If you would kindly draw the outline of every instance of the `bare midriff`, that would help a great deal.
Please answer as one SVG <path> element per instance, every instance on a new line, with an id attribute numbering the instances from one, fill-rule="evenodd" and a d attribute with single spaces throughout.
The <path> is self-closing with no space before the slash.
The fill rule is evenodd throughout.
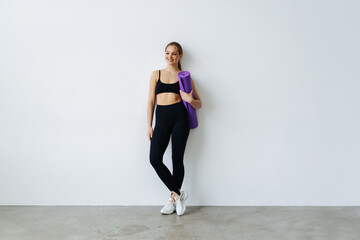
<path id="1" fill-rule="evenodd" d="M 161 93 L 157 94 L 157 105 L 168 105 L 176 103 L 181 101 L 181 99 L 180 94 L 178 94 L 171 92 L 163 92 L 165 93 Z"/>

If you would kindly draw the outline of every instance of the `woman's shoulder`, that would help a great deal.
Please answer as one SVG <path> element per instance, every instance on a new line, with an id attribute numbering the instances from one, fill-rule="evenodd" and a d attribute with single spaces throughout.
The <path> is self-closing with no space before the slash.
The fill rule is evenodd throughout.
<path id="1" fill-rule="evenodd" d="M 156 69 L 158 70 L 153 70 L 151 74 L 150 80 L 151 82 L 151 84 L 153 84 L 157 85 L 159 80 L 161 76 L 161 73 L 158 71 L 161 69 Z"/>
<path id="2" fill-rule="evenodd" d="M 156 69 L 158 70 L 153 70 L 151 74 L 151 79 L 155 80 L 156 82 L 159 78 L 159 70 L 161 69 Z"/>

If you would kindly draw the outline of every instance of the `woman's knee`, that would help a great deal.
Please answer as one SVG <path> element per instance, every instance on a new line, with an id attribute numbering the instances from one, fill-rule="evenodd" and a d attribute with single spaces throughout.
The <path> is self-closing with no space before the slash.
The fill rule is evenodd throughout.
<path id="1" fill-rule="evenodd" d="M 162 159 L 160 157 L 154 156 L 150 156 L 150 164 L 155 168 L 160 165 L 162 164 Z"/>

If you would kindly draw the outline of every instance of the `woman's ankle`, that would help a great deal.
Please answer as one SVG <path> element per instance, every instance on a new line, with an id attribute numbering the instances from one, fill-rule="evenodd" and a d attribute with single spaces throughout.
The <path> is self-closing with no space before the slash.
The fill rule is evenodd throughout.
<path id="1" fill-rule="evenodd" d="M 175 197 L 179 196 L 179 194 L 173 191 L 171 191 L 172 195 L 171 194 L 171 198 L 175 199 Z"/>

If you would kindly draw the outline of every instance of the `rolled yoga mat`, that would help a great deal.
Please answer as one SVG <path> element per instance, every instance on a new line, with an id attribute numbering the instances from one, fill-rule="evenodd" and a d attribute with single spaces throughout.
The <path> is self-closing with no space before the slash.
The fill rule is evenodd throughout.
<path id="1" fill-rule="evenodd" d="M 192 84 L 191 79 L 190 72 L 186 71 L 181 71 L 178 75 L 179 82 L 180 88 L 183 92 L 190 93 L 192 89 Z M 195 109 L 187 102 L 183 100 L 182 100 L 185 107 L 188 113 L 188 116 L 190 129 L 193 129 L 197 127 L 198 126 L 198 122 L 197 118 L 196 109 Z"/>

